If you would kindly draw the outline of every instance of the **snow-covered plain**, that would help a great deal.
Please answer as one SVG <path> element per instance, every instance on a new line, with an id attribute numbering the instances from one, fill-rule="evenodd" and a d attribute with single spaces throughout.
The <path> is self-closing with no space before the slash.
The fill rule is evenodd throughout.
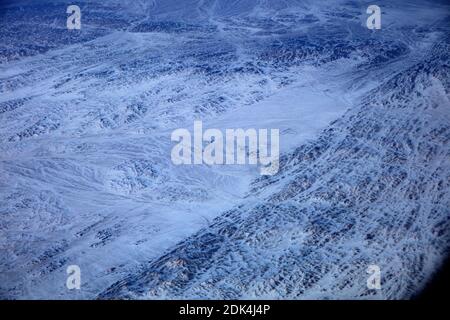
<path id="1" fill-rule="evenodd" d="M 383 11 L 382 30 L 370 31 L 365 26 L 367 2 L 272 1 L 178 0 L 136 1 L 78 1 L 82 14 L 82 30 L 65 29 L 67 1 L 11 1 L 0 5 L 0 246 L 0 297 L 9 299 L 176 298 L 360 298 L 400 299 L 417 294 L 449 251 L 450 183 L 449 23 L 448 5 L 434 1 L 379 1 Z M 279 174 L 262 178 L 255 166 L 174 166 L 170 160 L 172 130 L 192 127 L 194 120 L 203 120 L 205 128 L 279 128 L 282 158 Z M 66 267 L 73 264 L 81 266 L 82 290 L 66 289 Z M 382 267 L 382 290 L 368 290 L 366 269 L 372 263 Z"/>

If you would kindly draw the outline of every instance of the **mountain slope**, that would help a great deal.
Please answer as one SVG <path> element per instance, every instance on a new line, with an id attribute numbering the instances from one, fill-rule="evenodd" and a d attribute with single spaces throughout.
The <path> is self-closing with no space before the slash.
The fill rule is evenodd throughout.
<path id="1" fill-rule="evenodd" d="M 283 298 L 295 299 L 300 298 L 406 298 L 414 294 L 436 267 L 449 248 L 450 200 L 450 104 L 448 96 L 449 42 L 447 37 L 444 42 L 433 48 L 428 59 L 406 70 L 372 91 L 361 105 L 338 120 L 316 140 L 299 148 L 285 157 L 282 172 L 272 178 L 261 179 L 253 184 L 253 191 L 248 197 L 248 204 L 237 207 L 215 219 L 213 223 L 186 240 L 138 273 L 130 275 L 101 294 L 99 298 L 199 298 L 207 296 L 214 299 Z M 366 287 L 366 267 L 371 264 L 379 265 L 383 275 L 383 290 L 379 293 Z M 260 198 L 254 195 L 268 194 L 263 202 L 254 204 Z"/>
<path id="2" fill-rule="evenodd" d="M 66 8 L 71 2 L 63 0 L 41 1 L 3 1 L 0 6 L 0 177 L 0 297 L 11 299 L 49 299 L 217 297 L 236 298 L 373 297 L 365 288 L 367 263 L 381 266 L 384 289 L 376 297 L 399 298 L 411 296 L 439 264 L 448 247 L 448 30 L 448 6 L 434 1 L 380 2 L 383 12 L 382 29 L 374 31 L 365 28 L 367 3 L 342 1 L 208 1 L 78 1 L 82 14 L 82 30 L 66 30 Z M 194 120 L 202 120 L 207 128 L 279 128 L 283 162 L 277 176 L 261 179 L 255 166 L 175 166 L 170 160 L 172 130 L 192 127 Z M 75 264 L 81 266 L 82 290 L 66 289 L 66 267 Z"/>

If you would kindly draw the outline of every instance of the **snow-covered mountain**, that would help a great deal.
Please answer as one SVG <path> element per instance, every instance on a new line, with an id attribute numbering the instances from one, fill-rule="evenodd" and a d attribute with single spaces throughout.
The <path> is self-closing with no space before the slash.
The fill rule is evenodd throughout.
<path id="1" fill-rule="evenodd" d="M 114 1 L 79 1 L 82 14 L 82 30 L 66 30 L 67 1 L 5 1 L 0 7 L 0 224 L 0 297 L 9 299 L 174 298 L 267 298 L 284 299 L 321 298 L 407 298 L 419 292 L 447 254 L 449 249 L 450 198 L 449 5 L 434 1 L 382 1 L 382 30 L 368 30 L 366 24 L 367 1 L 214 1 L 202 0 Z M 174 166 L 170 160 L 172 130 L 189 127 L 200 118 L 210 128 L 280 128 L 282 159 L 278 175 L 263 177 L 252 166 Z M 67 290 L 67 265 L 81 266 L 82 290 Z M 381 267 L 382 290 L 369 290 L 366 285 L 368 264 Z"/>

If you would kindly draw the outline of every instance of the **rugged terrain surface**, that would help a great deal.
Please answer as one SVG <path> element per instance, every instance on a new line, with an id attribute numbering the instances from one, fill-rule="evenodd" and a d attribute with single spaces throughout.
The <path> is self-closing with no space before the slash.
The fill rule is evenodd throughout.
<path id="1" fill-rule="evenodd" d="M 383 11 L 382 30 L 368 30 L 365 25 L 367 3 L 339 1 L 320 5 L 317 1 L 162 1 L 122 3 L 118 2 L 78 2 L 82 12 L 82 30 L 65 29 L 67 1 L 32 1 L 6 2 L 0 6 L 0 122 L 0 297 L 9 299 L 32 298 L 152 298 L 330 298 L 408 298 L 418 292 L 449 252 L 450 184 L 449 19 L 445 2 L 380 2 Z M 191 127 L 195 118 L 214 128 L 280 128 L 283 154 L 279 174 L 260 178 L 258 169 L 247 166 L 174 166 L 170 159 L 170 132 L 179 127 Z M 73 263 L 81 266 L 82 290 L 66 289 L 66 268 Z M 382 290 L 368 290 L 366 268 L 373 263 L 382 268 Z"/>

